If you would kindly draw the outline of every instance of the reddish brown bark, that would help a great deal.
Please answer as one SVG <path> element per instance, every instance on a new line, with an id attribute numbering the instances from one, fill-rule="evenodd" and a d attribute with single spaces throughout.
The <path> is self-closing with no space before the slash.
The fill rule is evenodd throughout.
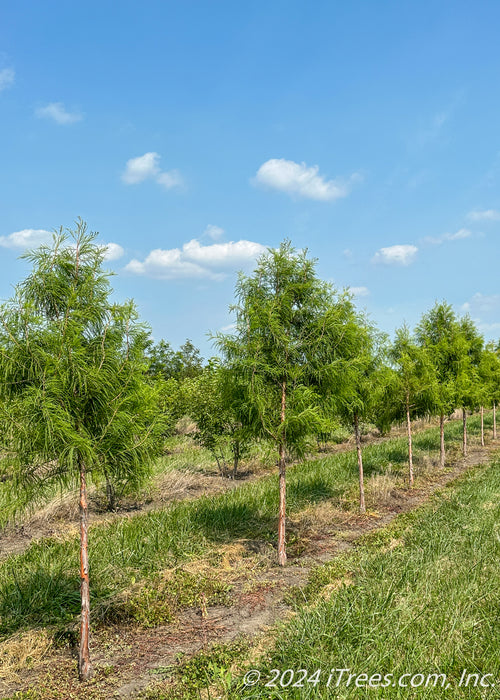
<path id="1" fill-rule="evenodd" d="M 463 457 L 467 456 L 467 422 L 466 409 L 464 408 L 462 409 L 463 429 Z"/>
<path id="2" fill-rule="evenodd" d="M 90 598 L 88 554 L 88 507 L 86 485 L 86 475 L 84 462 L 80 462 L 80 575 L 81 583 L 80 587 L 81 603 L 81 617 L 80 644 L 78 666 L 80 680 L 84 681 L 89 679 L 92 674 L 92 666 L 90 658 L 89 645 Z"/>
<path id="3" fill-rule="evenodd" d="M 407 397 L 406 410 L 407 421 L 408 441 L 409 468 L 409 486 L 411 487 L 414 482 L 413 464 L 412 443 L 412 438 L 411 423 L 409 403 L 409 397 Z"/>
<path id="4" fill-rule="evenodd" d="M 355 439 L 357 452 L 359 475 L 360 499 L 360 512 L 362 513 L 366 512 L 365 500 L 364 485 L 364 477 L 362 455 L 359 427 L 358 416 L 356 412 L 354 415 L 354 421 Z"/>
<path id="5" fill-rule="evenodd" d="M 280 566 L 284 566 L 287 558 L 286 553 L 286 442 L 284 430 L 282 430 L 279 447 L 279 510 L 278 533 L 278 562 Z M 285 423 L 286 407 L 286 382 L 282 382 L 281 412 L 281 426 Z"/>
<path id="6" fill-rule="evenodd" d="M 481 421 L 481 444 L 484 448 L 485 443 L 484 438 L 484 408 L 482 405 L 480 409 Z"/>
<path id="7" fill-rule="evenodd" d="M 444 429 L 444 414 L 441 414 L 440 417 L 440 467 L 444 469 L 445 463 L 445 452 Z"/>
<path id="8" fill-rule="evenodd" d="M 493 402 L 493 439 L 496 439 L 497 437 L 496 415 L 496 402 Z"/>

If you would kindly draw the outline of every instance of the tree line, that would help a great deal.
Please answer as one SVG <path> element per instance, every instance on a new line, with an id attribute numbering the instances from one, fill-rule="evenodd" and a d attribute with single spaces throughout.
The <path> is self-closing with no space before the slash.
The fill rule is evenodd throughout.
<path id="1" fill-rule="evenodd" d="M 305 455 L 314 438 L 327 439 L 340 424 L 352 431 L 358 458 L 360 512 L 365 511 L 361 428 L 370 422 L 386 433 L 394 422 L 406 421 L 408 437 L 408 485 L 413 485 L 412 422 L 420 416 L 440 416 L 440 465 L 445 465 L 444 421 L 459 407 L 463 416 L 463 453 L 467 453 L 467 412 L 492 406 L 496 439 L 496 410 L 500 389 L 500 346 L 486 343 L 469 316 L 459 317 L 447 302 L 440 302 L 423 315 L 415 329 L 399 328 L 390 342 L 356 306 L 349 290 L 338 290 L 318 277 L 315 260 L 286 241 L 260 257 L 252 275 L 240 274 L 235 290 L 234 331 L 212 336 L 218 355 L 205 362 L 189 339 L 177 352 L 165 340 L 153 343 L 149 329 L 140 320 L 133 302 L 114 303 L 109 274 L 104 268 L 104 250 L 81 219 L 74 230 L 58 231 L 51 244 L 25 254 L 33 271 L 16 288 L 12 299 L 0 306 L 0 430 L 1 469 L 14 493 L 22 489 L 35 504 L 52 483 L 79 489 L 81 610 L 79 678 L 89 679 L 92 669 L 89 650 L 88 480 L 106 485 L 111 508 L 118 483 L 142 483 L 181 416 L 190 415 L 196 426 L 192 436 L 212 453 L 222 475 L 237 478 L 240 461 L 254 441 L 267 441 L 275 451 L 279 487 L 277 548 L 279 565 L 286 563 L 286 472 L 288 460 Z M 484 445 L 484 423 L 481 419 L 481 439 Z"/>

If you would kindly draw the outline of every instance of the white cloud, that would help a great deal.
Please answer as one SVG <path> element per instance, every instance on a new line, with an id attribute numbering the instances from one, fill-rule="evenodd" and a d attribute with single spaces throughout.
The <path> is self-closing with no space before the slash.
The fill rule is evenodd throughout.
<path id="1" fill-rule="evenodd" d="M 205 246 L 196 239 L 192 239 L 180 248 L 152 250 L 142 262 L 136 259 L 129 262 L 125 269 L 133 273 L 161 279 L 196 278 L 222 279 L 228 270 L 237 268 L 248 264 L 267 249 L 261 244 L 244 240 L 234 242 L 210 244 Z"/>
<path id="2" fill-rule="evenodd" d="M 156 178 L 160 172 L 159 163 L 160 155 L 154 152 L 148 152 L 142 156 L 130 159 L 127 161 L 125 171 L 122 176 L 122 180 L 127 184 L 136 184 L 148 179 Z"/>
<path id="3" fill-rule="evenodd" d="M 1 92 L 14 84 L 15 78 L 15 71 L 10 68 L 5 68 L 0 71 L 0 92 Z"/>
<path id="4" fill-rule="evenodd" d="M 35 110 L 35 115 L 39 118 L 45 118 L 53 121 L 60 125 L 67 125 L 75 123 L 82 120 L 83 116 L 79 113 L 67 111 L 63 103 L 57 102 L 55 103 L 50 103 L 44 107 L 41 107 Z"/>
<path id="5" fill-rule="evenodd" d="M 487 210 L 476 210 L 472 211 L 467 214 L 467 218 L 472 221 L 500 221 L 500 211 L 493 209 L 489 209 Z"/>
<path id="6" fill-rule="evenodd" d="M 359 297 L 364 297 L 369 296 L 370 292 L 368 288 L 364 286 L 361 286 L 357 287 L 350 287 L 349 290 L 354 296 Z"/>
<path id="7" fill-rule="evenodd" d="M 395 245 L 388 247 L 384 247 L 380 249 L 376 253 L 372 259 L 372 263 L 379 264 L 394 265 L 407 266 L 414 262 L 418 249 L 415 245 Z"/>
<path id="8" fill-rule="evenodd" d="M 104 259 L 108 261 L 112 261 L 120 259 L 124 254 L 124 250 L 122 246 L 116 243 L 109 243 L 101 245 L 101 248 L 105 249 L 105 255 Z"/>
<path id="9" fill-rule="evenodd" d="M 0 246 L 13 249 L 24 249 L 35 248 L 43 244 L 49 243 L 52 239 L 52 233 L 49 231 L 41 229 L 24 229 L 5 236 L 0 236 Z"/>
<path id="10" fill-rule="evenodd" d="M 155 152 L 148 152 L 141 156 L 127 160 L 125 171 L 122 175 L 122 180 L 127 184 L 137 184 L 147 180 L 153 180 L 167 189 L 182 185 L 183 183 L 182 177 L 177 170 L 163 171 L 159 168 L 160 155 Z"/>
<path id="11" fill-rule="evenodd" d="M 348 184 L 333 180 L 325 180 L 324 176 L 319 174 L 319 165 L 308 166 L 304 163 L 298 163 L 284 159 L 270 159 L 261 165 L 256 174 L 254 181 L 258 184 L 285 192 L 289 194 L 320 201 L 330 201 L 347 196 L 349 192 Z M 351 180 L 359 179 L 358 175 L 354 175 Z"/>
<path id="12" fill-rule="evenodd" d="M 461 240 L 471 237 L 473 235 L 471 231 L 465 228 L 460 228 L 457 232 L 453 233 L 445 233 L 440 236 L 436 237 L 425 237 L 423 242 L 429 243 L 434 245 L 438 245 L 444 242 L 452 241 Z"/>
<path id="13" fill-rule="evenodd" d="M 203 234 L 214 240 L 220 240 L 224 234 L 224 229 L 215 225 L 208 225 L 205 230 Z"/>

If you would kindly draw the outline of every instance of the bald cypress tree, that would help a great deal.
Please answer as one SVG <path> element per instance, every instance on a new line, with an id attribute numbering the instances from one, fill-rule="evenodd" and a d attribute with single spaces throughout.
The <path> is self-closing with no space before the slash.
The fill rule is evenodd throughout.
<path id="1" fill-rule="evenodd" d="M 286 466 L 288 453 L 303 454 L 307 446 L 307 437 L 322 431 L 326 419 L 321 404 L 321 384 L 332 370 L 332 363 L 325 353 L 327 338 L 332 337 L 332 326 L 338 327 L 337 340 L 342 335 L 342 298 L 336 297 L 331 287 L 317 277 L 315 269 L 316 261 L 307 257 L 307 251 L 297 251 L 286 241 L 277 249 L 271 249 L 259 259 L 255 272 L 250 276 L 240 275 L 236 290 L 237 303 L 233 308 L 236 314 L 236 329 L 233 334 L 216 336 L 218 346 L 223 353 L 228 370 L 235 373 L 241 386 L 245 387 L 249 430 L 256 436 L 264 437 L 275 444 L 278 458 L 279 488 L 278 531 L 278 561 L 281 566 L 286 562 Z"/>
<path id="2" fill-rule="evenodd" d="M 89 647 L 90 590 L 88 551 L 88 481 L 119 480 L 138 483 L 143 479 L 158 448 L 161 428 L 157 420 L 157 397 L 154 389 L 144 378 L 146 366 L 144 355 L 148 340 L 148 330 L 140 324 L 133 303 L 115 304 L 110 298 L 109 274 L 103 270 L 104 251 L 82 221 L 78 221 L 76 230 L 54 235 L 53 246 L 44 246 L 23 256 L 33 265 L 32 273 L 16 288 L 14 298 L 0 308 L 0 404 L 2 408 L 3 447 L 11 464 L 13 489 L 24 489 L 35 503 L 43 496 L 44 486 L 54 483 L 79 489 L 81 629 L 78 667 L 80 679 L 87 680 L 92 672 Z"/>

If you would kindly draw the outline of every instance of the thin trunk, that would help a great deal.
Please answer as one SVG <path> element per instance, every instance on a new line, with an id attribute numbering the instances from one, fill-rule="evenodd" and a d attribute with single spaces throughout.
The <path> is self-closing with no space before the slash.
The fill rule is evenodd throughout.
<path id="1" fill-rule="evenodd" d="M 445 463 L 445 452 L 444 429 L 444 415 L 442 412 L 440 415 L 440 467 L 444 469 Z"/>
<path id="2" fill-rule="evenodd" d="M 364 478 L 362 456 L 361 443 L 360 438 L 358 416 L 356 412 L 354 415 L 354 422 L 355 438 L 357 453 L 359 473 L 360 501 L 360 512 L 365 514 L 366 510 L 365 502 L 364 483 Z"/>
<path id="3" fill-rule="evenodd" d="M 408 440 L 409 469 L 409 487 L 413 486 L 414 480 L 413 465 L 412 442 L 412 436 L 411 423 L 409 403 L 409 398 L 407 395 L 406 409 Z"/>
<path id="4" fill-rule="evenodd" d="M 236 479 L 240 455 L 240 444 L 239 440 L 236 440 L 233 444 L 233 479 Z"/>
<path id="5" fill-rule="evenodd" d="M 284 566 L 287 558 L 286 553 L 285 525 L 286 521 L 286 440 L 283 430 L 280 437 L 279 450 L 279 511 L 278 534 L 278 562 L 280 566 Z M 284 425 L 286 412 L 286 382 L 283 381 L 282 386 L 281 409 L 281 426 Z"/>
<path id="6" fill-rule="evenodd" d="M 481 419 L 481 444 L 484 448 L 485 443 L 484 438 L 484 408 L 482 405 L 480 409 Z"/>
<path id="7" fill-rule="evenodd" d="M 466 409 L 464 408 L 462 409 L 463 429 L 463 457 L 467 456 L 467 422 Z"/>
<path id="8" fill-rule="evenodd" d="M 89 643 L 90 596 L 89 579 L 88 550 L 88 507 L 87 498 L 85 465 L 81 459 L 79 464 L 80 474 L 80 572 L 81 584 L 80 588 L 81 602 L 81 620 L 80 643 L 78 667 L 80 680 L 84 681 L 89 679 L 92 674 L 92 665 L 90 660 Z"/>
<path id="9" fill-rule="evenodd" d="M 496 416 L 496 402 L 493 402 L 493 439 L 497 439 L 497 435 Z"/>
<path id="10" fill-rule="evenodd" d="M 116 494 L 114 486 L 110 479 L 106 475 L 106 488 L 107 504 L 107 508 L 111 511 L 115 509 L 116 501 Z"/>

